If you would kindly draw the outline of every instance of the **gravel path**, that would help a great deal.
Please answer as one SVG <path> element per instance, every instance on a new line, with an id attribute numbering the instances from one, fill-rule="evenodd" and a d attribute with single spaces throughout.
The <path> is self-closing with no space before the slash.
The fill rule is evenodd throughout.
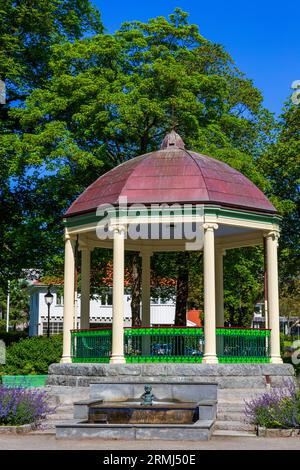
<path id="1" fill-rule="evenodd" d="M 115 441 L 85 439 L 81 440 L 75 439 L 70 440 L 64 439 L 56 439 L 53 434 L 35 435 L 18 435 L 0 434 L 0 450 L 19 450 L 23 449 L 30 450 L 66 450 L 70 449 L 85 450 L 152 450 L 155 446 L 155 451 L 164 450 L 237 450 L 267 449 L 282 450 L 300 450 L 300 437 L 284 438 L 233 437 L 227 437 L 219 436 L 213 437 L 210 441 L 194 442 L 156 441 L 154 446 L 154 441 L 127 441 L 113 440 Z"/>

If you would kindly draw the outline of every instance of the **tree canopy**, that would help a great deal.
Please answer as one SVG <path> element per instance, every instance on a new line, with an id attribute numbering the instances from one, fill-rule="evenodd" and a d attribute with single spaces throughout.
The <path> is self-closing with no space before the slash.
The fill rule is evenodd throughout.
<path id="1" fill-rule="evenodd" d="M 36 151 L 30 147 L 31 157 L 25 152 L 19 152 L 17 148 L 26 131 L 18 112 L 26 107 L 25 102 L 38 87 L 43 87 L 51 78 L 52 73 L 50 65 L 54 45 L 63 44 L 70 44 L 79 38 L 101 32 L 103 28 L 98 11 L 93 8 L 89 0 L 24 0 L 20 1 L 0 0 L 0 80 L 6 84 L 6 103 L 0 107 L 0 197 L 1 211 L 0 234 L 0 282 L 19 275 L 22 267 L 41 263 L 40 258 L 45 258 L 51 256 L 50 249 L 52 243 L 51 229 L 48 233 L 50 241 L 44 250 L 45 238 L 42 228 L 48 208 L 52 206 L 55 199 L 55 194 L 47 195 L 54 198 L 51 203 L 44 191 L 41 198 L 41 190 L 32 183 L 34 169 L 40 176 L 43 171 L 42 165 L 33 169 L 31 160 Z"/>
<path id="2" fill-rule="evenodd" d="M 143 23 L 138 21 L 125 23 L 115 34 L 105 34 L 98 14 L 88 0 L 4 2 L 3 11 L 8 25 L 7 34 L 2 33 L 6 55 L 0 55 L 0 78 L 5 80 L 8 90 L 8 103 L 2 107 L 0 129 L 2 167 L 0 171 L 2 218 L 0 222 L 0 278 L 6 279 L 8 274 L 16 276 L 21 269 L 35 267 L 53 275 L 62 265 L 62 234 L 61 217 L 74 198 L 98 176 L 120 163 L 136 156 L 158 148 L 165 133 L 175 125 L 189 147 L 224 161 L 243 173 L 265 192 L 285 214 L 290 251 L 296 238 L 294 222 L 299 219 L 299 178 L 297 166 L 299 155 L 299 109 L 287 109 L 276 135 L 275 119 L 263 106 L 261 93 L 237 67 L 228 52 L 220 45 L 209 41 L 200 34 L 198 26 L 189 23 L 188 14 L 177 8 L 168 18 L 158 17 Z M 242 305 L 249 313 L 258 296 L 262 257 L 260 252 L 242 254 L 236 252 L 229 256 L 235 268 L 229 267 L 229 272 L 247 281 L 240 291 L 228 280 L 226 296 L 229 309 L 235 317 Z M 170 276 L 176 277 L 181 265 L 173 261 Z M 164 260 L 158 257 L 161 268 L 163 272 Z M 283 164 L 282 156 L 290 156 Z"/>

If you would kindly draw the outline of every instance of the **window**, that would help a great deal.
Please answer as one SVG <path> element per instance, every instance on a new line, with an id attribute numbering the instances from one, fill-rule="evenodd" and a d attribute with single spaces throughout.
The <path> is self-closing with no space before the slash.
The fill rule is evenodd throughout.
<path id="1" fill-rule="evenodd" d="M 63 305 L 63 296 L 61 294 L 57 292 L 56 295 L 56 305 Z"/>
<path id="2" fill-rule="evenodd" d="M 50 322 L 50 335 L 61 334 L 63 331 L 63 322 Z M 43 335 L 47 335 L 48 324 L 47 322 L 43 322 Z"/>

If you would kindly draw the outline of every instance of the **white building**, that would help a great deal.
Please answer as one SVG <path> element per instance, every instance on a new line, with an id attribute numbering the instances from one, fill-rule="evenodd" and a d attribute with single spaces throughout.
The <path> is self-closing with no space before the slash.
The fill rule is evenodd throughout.
<path id="1" fill-rule="evenodd" d="M 31 336 L 47 334 L 48 310 L 44 297 L 48 290 L 48 286 L 37 282 L 33 282 L 31 287 L 30 306 L 29 335 Z M 90 302 L 90 328 L 102 326 L 106 326 L 112 323 L 112 297 L 110 292 L 98 297 Z M 156 325 L 173 325 L 175 317 L 175 305 L 173 301 L 165 302 L 159 299 L 152 299 L 151 304 L 151 326 Z M 53 286 L 51 289 L 53 296 L 53 302 L 50 308 L 50 334 L 57 334 L 63 332 L 63 298 L 59 295 L 57 287 Z M 131 326 L 131 307 L 130 303 L 131 299 L 129 295 L 124 295 L 124 326 Z M 80 328 L 80 294 L 76 302 L 76 321 L 74 317 L 74 329 Z M 188 320 L 187 325 L 194 326 L 194 323 Z"/>

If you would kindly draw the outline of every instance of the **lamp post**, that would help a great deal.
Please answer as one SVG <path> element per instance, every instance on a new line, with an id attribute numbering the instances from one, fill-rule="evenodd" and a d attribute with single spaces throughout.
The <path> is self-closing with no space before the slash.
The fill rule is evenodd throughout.
<path id="1" fill-rule="evenodd" d="M 7 294 L 7 304 L 6 321 L 6 332 L 10 331 L 9 330 L 9 322 L 10 306 L 10 281 L 8 281 Z"/>
<path id="2" fill-rule="evenodd" d="M 50 287 L 48 287 L 48 291 L 45 295 L 44 297 L 48 308 L 48 314 L 47 331 L 47 336 L 49 339 L 50 333 L 50 307 L 53 301 L 53 295 L 50 291 Z"/>

